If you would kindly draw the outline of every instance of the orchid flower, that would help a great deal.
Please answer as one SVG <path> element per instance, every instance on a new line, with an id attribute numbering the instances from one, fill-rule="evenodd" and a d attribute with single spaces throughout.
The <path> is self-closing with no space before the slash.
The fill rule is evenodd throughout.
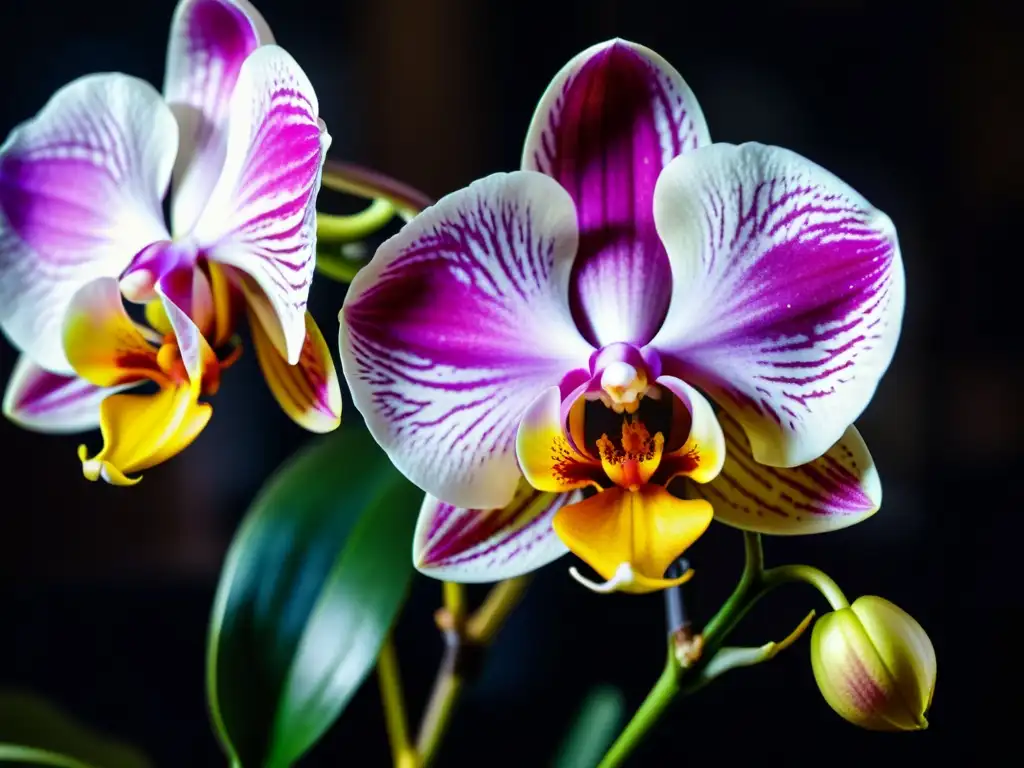
<path id="1" fill-rule="evenodd" d="M 4 397 L 4 414 L 27 428 L 50 432 L 74 432 L 100 427 L 104 445 L 96 456 L 79 449 L 86 478 L 122 485 L 138 482 L 135 473 L 174 456 L 196 437 L 211 417 L 211 406 L 199 400 L 217 391 L 221 373 L 240 353 L 234 337 L 241 315 L 247 314 L 259 363 L 277 400 L 294 420 L 312 431 L 328 431 L 339 425 L 341 404 L 340 389 L 328 346 L 306 308 L 315 255 L 316 198 L 329 139 L 310 80 L 290 55 L 276 45 L 264 20 L 246 0 L 181 0 L 172 21 L 163 96 L 142 80 L 123 74 L 92 74 L 62 87 L 36 116 L 16 128 L 0 149 L 0 328 L 22 353 Z M 156 394 L 122 394 L 121 390 L 147 381 L 157 384 Z M 145 325 L 130 317 L 124 301 L 144 305 Z M 163 220 L 162 198 L 171 185 L 170 232 Z"/>
<path id="2" fill-rule="evenodd" d="M 648 592 L 683 582 L 690 574 L 665 576 L 714 518 L 741 528 L 775 534 L 809 533 L 847 527 L 878 510 L 881 489 L 870 455 L 852 423 L 865 408 L 894 353 L 904 305 L 904 277 L 893 223 L 841 180 L 790 150 L 756 144 L 712 144 L 698 103 L 678 72 L 652 50 L 616 39 L 583 51 L 561 70 L 542 97 L 526 137 L 522 170 L 489 176 L 441 199 L 385 242 L 353 282 L 343 308 L 340 344 L 344 374 L 370 430 L 398 468 L 429 494 L 423 505 L 413 552 L 419 570 L 454 582 L 493 581 L 532 571 L 572 550 L 606 581 L 575 577 L 596 591 Z"/>

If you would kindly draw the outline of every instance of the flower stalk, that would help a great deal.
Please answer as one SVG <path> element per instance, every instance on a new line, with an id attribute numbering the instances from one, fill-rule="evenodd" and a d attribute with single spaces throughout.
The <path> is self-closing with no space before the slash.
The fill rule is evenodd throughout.
<path id="1" fill-rule="evenodd" d="M 322 184 L 325 188 L 371 200 L 381 199 L 390 203 L 397 214 L 407 221 L 434 202 L 429 197 L 412 187 L 383 174 L 357 165 L 328 159 L 325 164 L 322 175 Z"/>
<path id="2" fill-rule="evenodd" d="M 688 695 L 705 686 L 712 678 L 701 674 L 708 666 L 727 638 L 751 608 L 768 592 L 784 583 L 803 582 L 815 587 L 836 611 L 850 604 L 836 582 L 819 569 L 805 565 L 786 565 L 765 569 L 760 533 L 744 532 L 745 563 L 741 577 L 734 591 L 698 636 L 692 636 L 682 628 L 686 637 L 680 638 L 680 630 L 670 633 L 670 645 L 666 663 L 661 675 L 626 727 L 603 758 L 598 768 L 615 768 L 625 762 L 681 692 Z M 810 615 L 789 638 L 778 644 L 780 649 L 789 645 L 810 623 Z M 765 655 L 764 659 L 771 658 L 774 653 Z"/>
<path id="3" fill-rule="evenodd" d="M 389 738 L 395 768 L 427 768 L 435 760 L 466 682 L 470 681 L 481 667 L 482 655 L 524 593 L 529 581 L 529 577 L 518 577 L 498 583 L 490 592 L 478 609 L 470 614 L 468 609 L 464 585 L 452 582 L 443 582 L 443 606 L 434 616 L 444 638 L 445 648 L 434 686 L 420 724 L 414 746 L 408 735 L 406 712 L 394 646 L 390 639 L 382 647 L 378 661 L 378 672 Z"/>
<path id="4" fill-rule="evenodd" d="M 385 717 L 385 723 L 395 768 L 417 768 L 417 756 L 409 737 L 404 697 L 399 671 L 397 655 L 393 639 L 390 635 L 382 647 L 378 658 L 377 667 L 379 684 Z"/>
<path id="5" fill-rule="evenodd" d="M 383 198 L 376 198 L 360 212 L 349 215 L 339 215 L 317 212 L 317 237 L 319 242 L 334 243 L 349 243 L 365 239 L 387 225 L 396 214 L 395 206 L 388 200 Z"/>

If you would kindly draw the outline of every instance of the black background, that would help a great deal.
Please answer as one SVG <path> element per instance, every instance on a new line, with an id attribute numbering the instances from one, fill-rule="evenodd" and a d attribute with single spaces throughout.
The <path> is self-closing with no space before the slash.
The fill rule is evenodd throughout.
<path id="1" fill-rule="evenodd" d="M 756 140 L 790 147 L 837 173 L 893 218 L 899 230 L 908 276 L 908 303 L 901 346 L 875 400 L 859 423 L 882 472 L 886 501 L 880 514 L 853 529 L 824 536 L 766 541 L 768 562 L 802 561 L 826 568 L 850 595 L 882 594 L 912 613 L 929 632 L 939 656 L 938 686 L 927 732 L 891 735 L 862 732 L 840 720 L 822 701 L 812 678 L 806 639 L 769 664 L 731 674 L 670 712 L 633 765 L 662 766 L 756 761 L 773 766 L 893 764 L 941 759 L 998 764 L 1013 762 L 1011 716 L 1020 706 L 1016 661 L 1022 501 L 1019 466 L 1021 367 L 1018 322 L 1024 158 L 1023 52 L 1009 2 L 907 3 L 842 0 L 750 2 L 556 2 L 262 0 L 258 5 L 278 38 L 311 76 L 334 140 L 330 154 L 388 171 L 436 197 L 494 170 L 515 169 L 531 111 L 548 81 L 571 56 L 594 42 L 618 35 L 653 47 L 676 66 L 695 90 L 716 141 Z M 0 687 L 31 688 L 98 728 L 141 747 L 165 767 L 224 765 L 206 719 L 203 689 L 205 627 L 224 550 L 249 501 L 267 474 L 307 438 L 275 407 L 249 354 L 225 379 L 211 425 L 195 445 L 129 491 L 83 481 L 74 452 L 79 439 L 34 435 L 0 422 Z M 545 766 L 577 704 L 594 682 L 618 684 L 632 707 L 638 704 L 664 662 L 661 597 L 595 596 L 574 585 L 562 561 L 542 571 L 494 648 L 481 679 L 466 696 L 439 765 Z M 161 84 L 171 0 L 136 3 L 114 0 L 9 2 L 0 7 L 0 134 L 31 115 L 63 83 L 90 71 L 123 71 Z M 303 765 L 384 766 L 389 759 L 374 686 L 369 684 Z M 440 596 L 439 583 L 419 578 L 400 630 L 399 648 L 413 710 L 425 700 L 442 646 L 430 618 Z M 716 526 L 689 553 L 698 573 L 687 593 L 696 619 L 710 617 L 737 577 L 743 553 L 738 533 Z M 793 586 L 759 605 L 736 638 L 753 644 L 781 638 L 810 607 L 825 608 L 814 592 Z M 312 307 L 328 339 L 335 338 L 343 288 L 321 281 L 313 289 Z M 7 378 L 14 352 L 0 340 L 0 374 Z"/>

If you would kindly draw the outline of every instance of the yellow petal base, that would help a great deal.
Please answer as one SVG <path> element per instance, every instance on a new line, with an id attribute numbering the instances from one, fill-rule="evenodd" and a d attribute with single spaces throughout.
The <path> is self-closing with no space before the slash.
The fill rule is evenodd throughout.
<path id="1" fill-rule="evenodd" d="M 199 388 L 198 383 L 164 388 L 152 395 L 117 394 L 106 398 L 100 406 L 100 427 L 104 445 L 98 454 L 89 459 L 86 445 L 79 446 L 78 453 L 85 478 L 92 481 L 102 479 L 111 484 L 121 486 L 135 485 L 142 478 L 131 475 L 167 460 L 188 446 L 208 423 L 212 415 L 212 407 L 198 402 Z"/>
<path id="2" fill-rule="evenodd" d="M 662 486 L 647 484 L 633 490 L 616 487 L 601 492 L 581 502 L 561 508 L 553 520 L 554 530 L 570 550 L 586 562 L 607 581 L 597 585 L 574 572 L 574 577 L 586 586 L 598 592 L 620 591 L 642 593 L 664 589 L 684 582 L 692 576 L 692 571 L 673 579 L 664 578 L 665 572 L 693 542 L 704 533 L 712 519 L 712 506 L 704 500 L 683 500 L 672 495 Z"/>

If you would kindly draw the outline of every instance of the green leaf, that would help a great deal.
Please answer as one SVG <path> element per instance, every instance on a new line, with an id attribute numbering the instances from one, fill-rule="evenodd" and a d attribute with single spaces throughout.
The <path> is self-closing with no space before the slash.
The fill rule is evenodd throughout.
<path id="1" fill-rule="evenodd" d="M 345 425 L 287 463 L 263 488 L 239 530 L 226 559 L 212 617 L 208 649 L 207 690 L 215 728 L 233 763 L 246 768 L 287 768 L 300 758 L 337 718 L 374 665 L 381 646 L 404 601 L 412 575 L 412 537 L 422 493 L 400 475 L 363 427 Z"/>
<path id="2" fill-rule="evenodd" d="M 0 762 L 16 762 L 20 764 L 28 764 L 50 766 L 54 768 L 98 768 L 98 766 L 93 766 L 63 755 L 38 749 L 16 745 L 0 743 Z"/>
<path id="3" fill-rule="evenodd" d="M 57 766 L 61 768 L 151 768 L 152 763 L 136 749 L 95 733 L 43 698 L 31 693 L 18 691 L 0 691 L 0 743 L 0 761 Z"/>
<path id="4" fill-rule="evenodd" d="M 599 686 L 590 692 L 581 707 L 559 752 L 554 764 L 556 768 L 595 768 L 625 723 L 625 705 L 623 696 L 618 689 L 610 686 Z"/>

